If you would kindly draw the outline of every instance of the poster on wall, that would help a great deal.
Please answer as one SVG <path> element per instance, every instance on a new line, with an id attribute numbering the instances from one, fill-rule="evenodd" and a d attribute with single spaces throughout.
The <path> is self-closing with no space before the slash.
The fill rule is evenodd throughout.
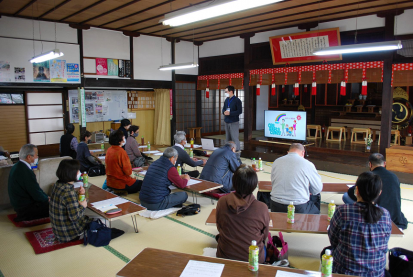
<path id="1" fill-rule="evenodd" d="M 23 67 L 14 67 L 14 70 L 15 82 L 25 82 L 25 68 Z"/>
<path id="2" fill-rule="evenodd" d="M 125 62 L 125 72 L 124 77 L 129 78 L 131 77 L 131 62 L 128 60 L 123 61 Z"/>
<path id="3" fill-rule="evenodd" d="M 99 75 L 108 75 L 108 71 L 107 60 L 106 58 L 96 58 L 96 74 Z"/>
<path id="4" fill-rule="evenodd" d="M 80 70 L 79 64 L 73 63 L 68 63 L 66 64 L 67 68 L 67 73 L 66 71 L 67 77 L 67 82 L 80 82 Z"/>
<path id="5" fill-rule="evenodd" d="M 37 63 L 33 63 L 33 78 L 34 82 L 50 82 L 50 74 L 49 61 L 44 61 L 46 62 Z"/>
<path id="6" fill-rule="evenodd" d="M 118 60 L 116 59 L 107 59 L 108 75 L 113 76 L 118 76 Z"/>
<path id="7" fill-rule="evenodd" d="M 65 82 L 67 81 L 66 76 L 66 60 L 57 60 L 55 59 L 50 61 L 50 68 L 51 82 Z"/>
<path id="8" fill-rule="evenodd" d="M 124 77 L 124 72 L 125 74 L 124 68 L 125 70 L 124 64 L 124 60 L 118 60 L 118 77 Z"/>
<path id="9" fill-rule="evenodd" d="M 11 82 L 11 77 L 10 66 L 10 62 L 0 61 L 0 82 Z"/>
<path id="10" fill-rule="evenodd" d="M 341 46 L 339 28 L 332 28 L 330 29 L 326 29 L 306 32 L 291 34 L 276 36 L 269 38 L 273 62 L 274 65 L 280 64 L 325 61 L 342 60 L 341 54 L 322 56 L 313 55 L 314 49 L 336 46 Z"/>

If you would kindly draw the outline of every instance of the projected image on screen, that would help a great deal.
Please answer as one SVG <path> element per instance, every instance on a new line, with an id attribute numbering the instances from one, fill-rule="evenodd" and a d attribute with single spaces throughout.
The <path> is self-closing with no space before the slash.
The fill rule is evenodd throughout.
<path id="1" fill-rule="evenodd" d="M 290 111 L 265 111 L 265 136 L 270 137 L 283 139 L 300 140 L 306 140 L 306 112 Z"/>

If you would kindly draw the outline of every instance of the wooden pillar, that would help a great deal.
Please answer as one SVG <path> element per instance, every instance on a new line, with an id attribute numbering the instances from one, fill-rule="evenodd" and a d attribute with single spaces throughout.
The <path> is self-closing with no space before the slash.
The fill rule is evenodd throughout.
<path id="1" fill-rule="evenodd" d="M 172 89 L 172 105 L 173 117 L 171 121 L 171 146 L 175 145 L 174 144 L 174 136 L 176 132 L 176 84 L 176 77 L 175 70 L 172 70 L 172 85 L 171 83 Z M 171 45 L 171 64 L 175 64 L 175 39 L 170 39 Z"/>
<path id="2" fill-rule="evenodd" d="M 202 120 L 202 97 L 201 90 L 196 90 L 196 126 L 199 127 L 203 127 Z M 199 58 L 199 46 L 200 46 L 204 43 L 195 41 L 193 45 L 197 46 L 198 58 L 198 64 L 200 63 Z M 206 132 L 205 128 L 203 131 L 204 132 Z M 196 85 L 197 87 L 197 84 Z"/>
<path id="3" fill-rule="evenodd" d="M 244 39 L 244 85 L 243 83 L 244 89 L 244 114 L 245 112 L 244 119 L 244 149 L 248 141 L 252 139 L 253 111 L 253 105 L 252 107 L 253 99 L 253 90 L 250 90 L 249 81 L 250 77 L 249 72 L 249 66 L 251 59 L 251 51 L 250 38 L 254 36 L 254 33 L 249 33 L 239 36 Z"/>
<path id="4" fill-rule="evenodd" d="M 379 151 L 382 155 L 386 156 L 386 148 L 390 147 L 391 135 L 392 118 L 392 114 L 393 94 L 391 85 L 392 69 L 392 65 L 393 61 L 394 51 L 383 52 L 384 61 L 383 70 L 383 86 L 382 103 L 381 124 L 380 147 Z M 379 17 L 385 17 L 385 41 L 394 40 L 394 26 L 395 16 L 404 12 L 401 10 L 399 11 L 389 11 L 376 15 Z"/>
<path id="5" fill-rule="evenodd" d="M 80 73 L 81 83 L 80 87 L 85 87 L 84 67 L 84 63 L 83 56 L 84 58 L 83 49 L 83 29 L 79 28 L 77 30 L 77 35 L 79 47 L 79 53 L 80 57 L 79 62 L 79 67 Z M 79 133 L 80 135 L 84 132 L 86 131 L 86 126 L 82 126 L 81 123 L 80 119 L 79 122 Z M 67 121 L 70 122 L 70 119 Z M 80 110 L 80 106 L 79 104 L 79 108 Z"/>
<path id="6" fill-rule="evenodd" d="M 134 41 L 134 37 L 139 37 L 141 33 L 128 31 L 123 31 L 123 33 L 125 36 L 129 36 L 130 55 L 130 79 L 134 80 Z"/>

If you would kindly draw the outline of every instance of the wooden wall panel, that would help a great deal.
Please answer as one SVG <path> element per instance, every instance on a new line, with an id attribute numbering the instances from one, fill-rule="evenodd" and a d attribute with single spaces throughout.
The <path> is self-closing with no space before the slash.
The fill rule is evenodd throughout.
<path id="1" fill-rule="evenodd" d="M 141 137 L 143 136 L 146 144 L 149 141 L 152 145 L 154 141 L 154 126 L 155 110 L 146 110 L 136 111 L 129 111 L 131 112 L 136 112 L 136 119 L 131 119 L 132 125 L 136 125 L 140 127 L 139 132 L 139 136 L 137 140 L 140 145 L 141 141 Z"/>
<path id="2" fill-rule="evenodd" d="M 0 129 L 2 134 L 0 137 L 0 145 L 6 150 L 10 152 L 15 151 L 19 151 L 22 146 L 27 143 L 26 125 L 25 110 L 25 105 L 17 105 L 13 106 L 1 105 L 0 108 Z"/>

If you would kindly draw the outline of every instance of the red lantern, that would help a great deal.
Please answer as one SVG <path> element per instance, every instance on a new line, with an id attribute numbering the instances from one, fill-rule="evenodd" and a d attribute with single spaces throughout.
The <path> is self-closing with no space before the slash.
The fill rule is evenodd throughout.
<path id="1" fill-rule="evenodd" d="M 275 91 L 276 93 L 275 89 L 275 85 L 276 84 L 272 83 L 271 88 L 271 95 L 274 96 L 275 96 Z"/>
<path id="2" fill-rule="evenodd" d="M 306 83 L 304 86 L 304 93 L 307 93 L 308 91 Z"/>
<path id="3" fill-rule="evenodd" d="M 206 98 L 209 98 L 209 88 L 206 88 Z"/>
<path id="4" fill-rule="evenodd" d="M 300 84 L 296 83 L 294 85 L 294 95 L 297 96 L 299 95 L 299 85 Z"/>
<path id="5" fill-rule="evenodd" d="M 257 84 L 256 91 L 256 95 L 259 96 L 260 94 L 260 84 Z"/>
<path id="6" fill-rule="evenodd" d="M 363 95 L 367 95 L 367 82 L 368 81 L 364 80 L 362 82 L 362 90 L 361 94 Z"/>
<path id="7" fill-rule="evenodd" d="M 346 82 L 342 81 L 341 83 L 340 94 L 341 96 L 345 96 L 346 94 Z"/>
<path id="8" fill-rule="evenodd" d="M 311 95 L 316 95 L 317 91 L 317 85 L 315 81 L 313 81 L 312 84 L 312 90 Z"/>

